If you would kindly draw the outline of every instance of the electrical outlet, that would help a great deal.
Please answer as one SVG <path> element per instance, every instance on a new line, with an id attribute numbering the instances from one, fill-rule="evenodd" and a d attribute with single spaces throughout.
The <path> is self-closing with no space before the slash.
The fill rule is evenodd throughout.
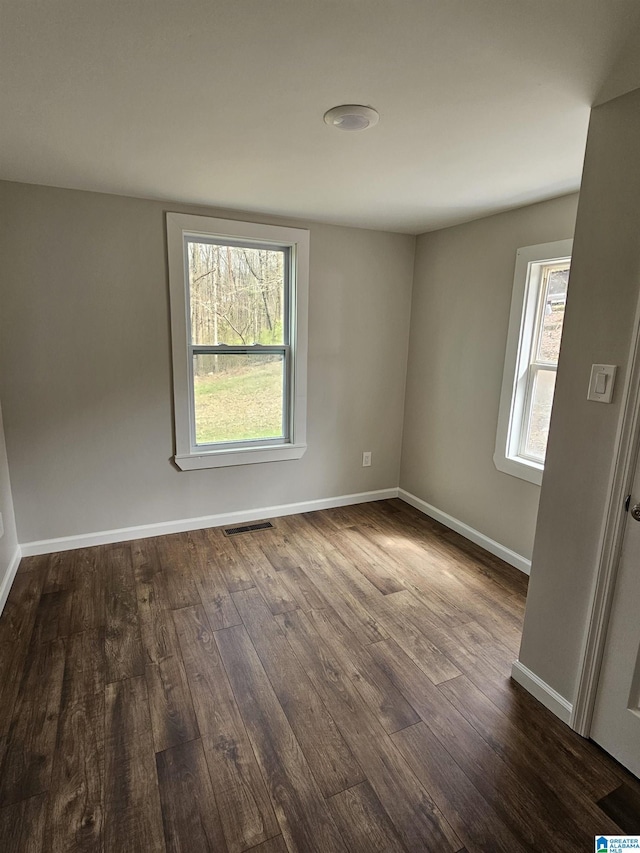
<path id="1" fill-rule="evenodd" d="M 364 451 L 362 457 L 362 467 L 368 467 L 372 465 L 372 451 Z"/>

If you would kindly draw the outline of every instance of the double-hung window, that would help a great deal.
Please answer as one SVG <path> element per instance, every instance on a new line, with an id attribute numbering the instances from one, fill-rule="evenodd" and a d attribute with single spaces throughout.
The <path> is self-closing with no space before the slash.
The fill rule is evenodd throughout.
<path id="1" fill-rule="evenodd" d="M 521 248 L 517 251 L 512 302 L 494 459 L 497 469 L 540 485 L 542 480 L 566 301 L 571 258 L 572 240 Z"/>
<path id="2" fill-rule="evenodd" d="M 309 234 L 307 230 L 197 216 L 167 213 L 167 229 L 171 308 L 176 442 L 175 462 L 182 470 L 301 458 L 306 448 L 306 373 Z"/>

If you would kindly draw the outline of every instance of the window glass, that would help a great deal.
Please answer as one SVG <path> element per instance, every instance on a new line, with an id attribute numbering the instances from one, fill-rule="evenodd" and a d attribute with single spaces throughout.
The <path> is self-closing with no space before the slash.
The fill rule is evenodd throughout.
<path id="1" fill-rule="evenodd" d="M 557 364 L 565 310 L 570 263 L 566 262 L 560 265 L 545 265 L 543 273 L 542 327 L 538 342 L 537 355 L 537 360 Z"/>
<path id="2" fill-rule="evenodd" d="M 285 290 L 286 250 L 222 244 L 187 240 L 187 248 L 191 333 L 192 343 L 198 345 L 252 345 L 256 344 L 273 345 L 285 343 Z"/>
<path id="3" fill-rule="evenodd" d="M 556 371 L 542 369 L 535 372 L 528 420 L 526 429 L 523 455 L 530 458 L 543 462 L 545 457 L 555 385 Z"/>
<path id="4" fill-rule="evenodd" d="M 285 397 L 284 368 L 284 358 L 282 354 L 193 354 L 195 428 L 196 444 L 200 445 L 218 442 L 229 442 L 284 437 L 283 401 Z"/>

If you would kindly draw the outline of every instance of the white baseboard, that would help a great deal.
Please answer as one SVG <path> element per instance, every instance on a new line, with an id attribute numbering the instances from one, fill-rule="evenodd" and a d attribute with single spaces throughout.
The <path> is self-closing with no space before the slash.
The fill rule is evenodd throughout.
<path id="1" fill-rule="evenodd" d="M 150 537 L 211 527 L 233 525 L 282 516 L 398 497 L 398 488 L 391 488 L 380 490 L 301 502 L 212 515 L 109 530 L 58 538 L 21 543 L 22 556 L 32 556 Z"/>
<path id="2" fill-rule="evenodd" d="M 499 543 L 454 517 L 440 510 L 405 490 L 400 488 L 398 492 L 398 497 L 420 511 L 443 524 L 526 574 L 530 574 L 531 566 L 531 561 Z"/>
<path id="3" fill-rule="evenodd" d="M 524 572 L 528 574 L 530 570 L 530 561 L 453 517 L 402 489 L 389 488 L 379 490 L 300 502 L 211 515 L 94 532 L 85 534 L 21 543 L 21 555 L 26 557 L 106 544 L 212 527 L 240 524 L 270 518 L 399 497 L 406 502 Z"/>
<path id="4" fill-rule="evenodd" d="M 532 671 L 518 661 L 515 661 L 512 667 L 511 677 L 553 713 L 569 726 L 572 715 L 573 708 L 572 704 L 558 693 Z"/>
<path id="5" fill-rule="evenodd" d="M 10 562 L 4 577 L 0 585 L 0 616 L 2 613 L 5 605 L 14 579 L 18 569 L 22 555 L 21 546 L 17 546 L 13 556 Z"/>

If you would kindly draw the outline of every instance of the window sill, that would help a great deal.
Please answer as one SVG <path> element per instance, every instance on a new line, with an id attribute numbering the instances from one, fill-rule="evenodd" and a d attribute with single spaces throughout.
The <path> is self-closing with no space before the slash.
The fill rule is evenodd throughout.
<path id="1" fill-rule="evenodd" d="M 498 454 L 494 454 L 494 461 L 495 467 L 502 472 L 527 481 L 539 486 L 542 484 L 542 479 L 544 471 L 544 464 L 520 458 L 508 457 Z"/>
<path id="2" fill-rule="evenodd" d="M 307 444 L 289 444 L 285 445 L 264 446 L 238 449 L 221 449 L 189 454 L 176 454 L 173 459 L 180 470 L 194 470 L 210 468 L 226 467 L 249 464 L 292 460 L 301 458 L 307 449 Z"/>

